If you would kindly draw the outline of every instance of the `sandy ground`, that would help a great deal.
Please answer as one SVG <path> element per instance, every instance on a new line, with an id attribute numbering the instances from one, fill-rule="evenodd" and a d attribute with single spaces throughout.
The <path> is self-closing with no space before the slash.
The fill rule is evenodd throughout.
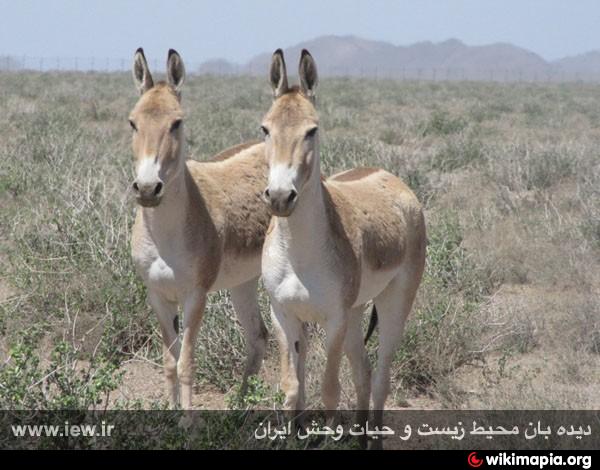
<path id="1" fill-rule="evenodd" d="M 558 409 L 562 408 L 583 409 L 600 409 L 600 357 L 596 354 L 579 351 L 577 345 L 579 331 L 571 323 L 577 309 L 585 305 L 587 293 L 582 293 L 574 286 L 562 288 L 530 285 L 505 285 L 489 300 L 482 314 L 488 315 L 491 321 L 506 324 L 506 334 L 514 336 L 515 353 L 486 352 L 485 364 L 466 365 L 455 371 L 449 378 L 445 393 L 436 390 L 429 394 L 417 395 L 413 393 L 392 392 L 386 404 L 387 409 L 411 409 L 415 410 L 438 409 Z M 136 360 L 125 364 L 123 384 L 113 398 L 141 399 L 143 403 L 166 399 L 161 367 L 157 364 Z M 209 384 L 197 384 L 194 391 L 194 406 L 203 409 L 226 409 L 225 394 Z M 354 393 L 347 364 L 345 360 L 342 371 L 342 389 L 341 408 L 352 408 Z M 261 378 L 277 390 L 279 364 L 272 357 L 263 364 Z M 317 381 L 323 367 L 322 357 L 309 351 L 307 366 L 309 380 Z M 307 383 L 308 401 L 318 407 L 320 402 L 318 384 Z M 489 346 L 493 349 L 495 338 L 491 337 Z"/>

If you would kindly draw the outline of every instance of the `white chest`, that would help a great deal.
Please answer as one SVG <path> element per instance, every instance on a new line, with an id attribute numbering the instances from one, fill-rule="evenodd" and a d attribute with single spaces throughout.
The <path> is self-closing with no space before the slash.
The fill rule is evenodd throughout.
<path id="1" fill-rule="evenodd" d="M 137 269 L 149 289 L 158 291 L 167 298 L 173 301 L 181 300 L 195 284 L 196 277 L 193 267 L 193 256 L 174 246 L 166 247 L 161 249 L 151 242 L 147 242 L 140 248 L 134 251 L 133 256 Z"/>
<path id="2" fill-rule="evenodd" d="M 327 317 L 327 313 L 340 307 L 340 288 L 339 281 L 332 273 L 324 258 L 319 256 L 312 256 L 308 253 L 301 259 L 295 259 L 283 246 L 270 244 L 265 246 L 262 265 L 264 285 L 272 299 L 286 310 L 296 315 L 303 321 L 322 321 Z"/>
<path id="3" fill-rule="evenodd" d="M 148 269 L 147 277 L 150 284 L 158 284 L 167 285 L 171 284 L 175 282 L 175 276 L 173 267 L 168 265 L 162 257 L 157 256 L 151 263 Z"/>

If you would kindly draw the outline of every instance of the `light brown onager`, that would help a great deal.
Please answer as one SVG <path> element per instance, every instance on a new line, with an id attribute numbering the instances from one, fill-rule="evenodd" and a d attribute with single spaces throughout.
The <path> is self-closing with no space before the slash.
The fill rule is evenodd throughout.
<path id="1" fill-rule="evenodd" d="M 154 83 L 142 49 L 138 49 L 134 57 L 133 76 L 141 96 L 130 115 L 135 163 L 135 179 L 132 185 L 139 206 L 132 234 L 132 253 L 135 264 L 147 287 L 149 300 L 158 317 L 163 339 L 163 360 L 170 402 L 186 409 L 192 408 L 192 387 L 194 376 L 194 349 L 205 307 L 207 292 L 230 288 L 232 302 L 245 334 L 247 359 L 243 380 L 259 371 L 265 350 L 267 333 L 260 315 L 257 297 L 257 284 L 260 273 L 261 248 L 270 216 L 260 197 L 267 180 L 263 143 L 246 143 L 223 152 L 209 162 L 186 161 L 183 125 L 184 116 L 180 103 L 181 89 L 185 76 L 184 65 L 178 53 L 170 49 L 167 64 L 167 82 Z M 178 327 L 178 305 L 183 309 L 183 335 L 180 343 Z"/>
<path id="2" fill-rule="evenodd" d="M 384 406 L 389 390 L 390 366 L 421 280 L 425 262 L 426 234 L 422 208 L 414 194 L 399 178 L 381 169 L 360 168 L 347 171 L 323 180 L 320 171 L 318 118 L 314 105 L 317 77 L 316 64 L 307 50 L 302 51 L 299 69 L 300 87 L 289 87 L 283 54 L 279 49 L 273 55 L 270 75 L 275 99 L 263 122 L 269 177 L 264 196 L 274 215 L 263 248 L 262 266 L 264 283 L 271 300 L 271 311 L 280 344 L 282 372 L 281 383 L 286 396 L 285 407 L 297 412 L 305 407 L 304 376 L 306 345 L 303 322 L 317 321 L 325 328 L 327 360 L 322 388 L 323 403 L 332 420 L 340 398 L 339 370 L 344 350 L 350 361 L 357 393 L 358 421 L 364 423 L 368 415 L 371 395 L 370 367 L 362 337 L 361 319 L 367 303 L 373 299 L 379 321 L 379 345 L 377 367 L 373 382 L 373 402 L 375 413 L 375 426 L 381 426 Z"/>

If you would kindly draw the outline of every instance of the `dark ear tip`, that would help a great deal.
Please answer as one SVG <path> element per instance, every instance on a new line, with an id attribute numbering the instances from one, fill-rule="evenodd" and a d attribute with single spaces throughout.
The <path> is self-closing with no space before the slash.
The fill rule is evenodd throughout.
<path id="1" fill-rule="evenodd" d="M 144 55 L 144 52 L 142 47 L 140 47 L 136 50 L 136 54 L 139 54 Z"/>
<path id="2" fill-rule="evenodd" d="M 302 49 L 301 54 L 301 58 L 304 58 L 305 56 L 312 57 L 310 53 L 307 49 Z"/>
<path id="3" fill-rule="evenodd" d="M 177 56 L 179 55 L 177 51 L 173 49 L 169 49 L 168 54 L 168 58 L 169 58 L 173 55 L 177 55 Z"/>
<path id="4" fill-rule="evenodd" d="M 278 55 L 283 57 L 283 50 L 280 48 L 279 48 L 272 54 L 274 55 Z"/>

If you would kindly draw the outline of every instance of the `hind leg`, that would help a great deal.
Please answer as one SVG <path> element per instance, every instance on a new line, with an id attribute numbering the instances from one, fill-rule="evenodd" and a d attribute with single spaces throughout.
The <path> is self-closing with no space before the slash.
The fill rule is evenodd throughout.
<path id="1" fill-rule="evenodd" d="M 338 405 L 341 392 L 341 387 L 339 379 L 339 371 L 344 350 L 344 346 L 347 329 L 347 319 L 345 318 L 344 311 L 340 310 L 337 315 L 333 315 L 329 318 L 324 326 L 326 334 L 325 342 L 327 359 L 322 384 L 322 398 L 325 409 L 325 413 L 328 423 L 332 424 L 336 418 Z"/>
<path id="2" fill-rule="evenodd" d="M 368 417 L 370 401 L 371 386 L 370 379 L 371 381 L 370 365 L 364 343 L 361 324 L 364 307 L 362 306 L 350 311 L 347 330 L 344 345 L 344 351 L 349 360 L 352 369 L 353 379 L 356 391 L 357 398 L 356 407 L 356 424 L 365 428 Z M 359 436 L 359 442 L 362 448 L 366 448 L 366 435 Z"/>
<path id="3" fill-rule="evenodd" d="M 242 381 L 241 392 L 242 396 L 246 394 L 248 377 L 259 372 L 266 349 L 266 343 L 268 334 L 260 313 L 257 295 L 258 277 L 231 289 L 231 299 L 233 306 L 244 332 L 246 347 L 246 363 Z"/>
<path id="4" fill-rule="evenodd" d="M 374 300 L 377 309 L 379 322 L 379 343 L 377 367 L 373 382 L 374 423 L 381 428 L 383 424 L 383 413 L 385 402 L 389 392 L 390 382 L 390 368 L 397 348 L 400 343 L 406 320 L 410 312 L 420 280 L 420 273 L 417 277 L 410 270 L 402 270 Z M 372 448 L 381 448 L 383 442 L 379 439 L 373 441 Z"/>

